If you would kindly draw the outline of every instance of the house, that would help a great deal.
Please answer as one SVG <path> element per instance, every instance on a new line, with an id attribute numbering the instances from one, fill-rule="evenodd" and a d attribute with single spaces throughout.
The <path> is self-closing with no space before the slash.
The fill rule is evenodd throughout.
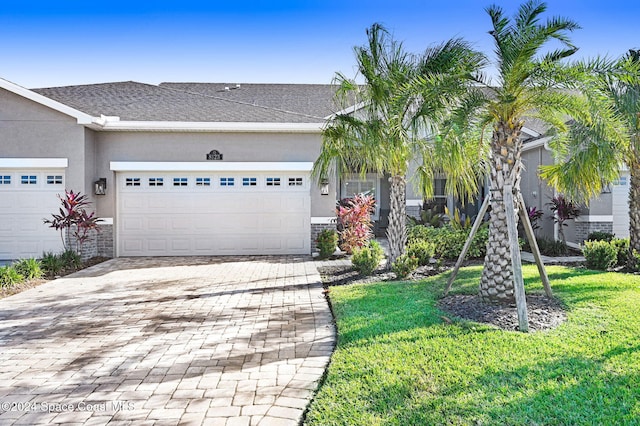
<path id="1" fill-rule="evenodd" d="M 334 88 L 330 85 L 189 83 L 162 83 L 158 85 L 124 82 L 35 89 L 30 90 L 0 78 L 0 260 L 39 256 L 44 252 L 62 250 L 60 235 L 42 222 L 60 207 L 57 195 L 68 189 L 87 194 L 101 222 L 99 234 L 86 246 L 84 256 L 151 256 L 260 254 L 310 254 L 317 232 L 334 226 L 335 200 L 370 190 L 379 201 L 374 216 L 383 234 L 388 210 L 388 182 L 381 175 L 325 177 L 318 182 L 310 177 L 312 165 L 320 152 L 322 127 L 334 111 Z M 541 161 L 551 161 L 541 133 L 530 130 L 523 157 L 529 173 L 521 185 L 528 204 L 543 208 L 551 192 L 533 173 Z M 621 209 L 615 186 L 575 226 L 576 241 L 583 233 L 605 223 L 614 224 L 613 207 Z M 423 200 L 409 187 L 407 191 L 407 212 L 415 215 Z M 439 202 L 453 207 L 455 203 L 441 191 L 436 194 Z M 553 226 L 550 221 L 544 225 L 547 233 Z"/>
<path id="2" fill-rule="evenodd" d="M 311 253 L 312 231 L 331 226 L 335 207 L 335 179 L 322 188 L 309 178 L 312 165 L 320 150 L 322 125 L 331 113 L 332 89 L 329 85 L 240 85 L 218 84 L 195 85 L 175 84 L 151 85 L 133 82 L 112 83 L 30 90 L 0 79 L 0 260 L 39 256 L 45 251 L 61 251 L 60 235 L 43 225 L 43 219 L 58 211 L 59 201 L 56 196 L 66 188 L 89 195 L 98 216 L 102 219 L 98 236 L 84 255 L 139 256 Z"/>

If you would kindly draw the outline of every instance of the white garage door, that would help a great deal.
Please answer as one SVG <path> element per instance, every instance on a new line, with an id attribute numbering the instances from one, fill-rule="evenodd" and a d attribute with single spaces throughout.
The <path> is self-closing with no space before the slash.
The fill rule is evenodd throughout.
<path id="1" fill-rule="evenodd" d="M 227 255 L 306 254 L 310 253 L 310 185 L 308 172 L 270 172 L 250 171 L 152 172 L 117 172 L 118 189 L 117 196 L 117 244 L 119 256 Z"/>
<path id="2" fill-rule="evenodd" d="M 64 188 L 65 176 L 64 169 L 54 169 L 0 168 L 0 260 L 6 260 L 39 257 L 46 251 L 58 252 L 63 250 L 60 234 L 43 223 L 44 218 L 50 219 L 52 213 L 58 213 L 60 202 L 56 194 L 64 194 Z"/>
<path id="3" fill-rule="evenodd" d="M 625 238 L 629 236 L 629 208 L 628 204 L 629 190 L 629 172 L 621 172 L 621 176 L 614 183 L 612 187 L 612 200 L 613 222 L 613 233 L 619 238 Z"/>

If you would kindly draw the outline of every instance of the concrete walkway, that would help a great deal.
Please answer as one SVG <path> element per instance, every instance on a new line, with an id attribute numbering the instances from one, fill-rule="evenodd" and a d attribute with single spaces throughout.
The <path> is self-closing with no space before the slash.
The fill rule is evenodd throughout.
<path id="1" fill-rule="evenodd" d="M 298 424 L 327 365 L 335 343 L 331 313 L 324 297 L 316 266 L 310 257 L 202 258 L 127 258 L 115 259 L 0 301 L 0 424 L 95 424 L 292 425 Z"/>

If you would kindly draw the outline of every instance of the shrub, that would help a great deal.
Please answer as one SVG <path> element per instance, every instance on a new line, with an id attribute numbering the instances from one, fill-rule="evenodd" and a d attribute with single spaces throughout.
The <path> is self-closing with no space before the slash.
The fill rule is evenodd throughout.
<path id="1" fill-rule="evenodd" d="M 556 240 L 544 237 L 536 238 L 541 254 L 549 256 L 561 256 L 567 254 L 568 249 L 566 243 L 563 241 L 556 241 Z"/>
<path id="2" fill-rule="evenodd" d="M 61 254 L 60 257 L 62 261 L 64 269 L 76 270 L 81 268 L 82 264 L 81 256 L 73 250 L 67 250 Z"/>
<path id="3" fill-rule="evenodd" d="M 617 250 L 613 245 L 606 241 L 586 241 L 583 250 L 586 261 L 587 269 L 606 270 L 614 266 L 617 260 Z"/>
<path id="4" fill-rule="evenodd" d="M 393 263 L 391 268 L 393 273 L 395 274 L 397 278 L 402 279 L 407 277 L 418 268 L 418 259 L 405 253 L 397 258 Z"/>
<path id="5" fill-rule="evenodd" d="M 321 259 L 325 259 L 331 256 L 335 251 L 337 247 L 338 241 L 338 236 L 336 231 L 331 229 L 325 229 L 320 232 L 317 238 L 316 242 L 320 253 L 319 256 Z"/>
<path id="6" fill-rule="evenodd" d="M 611 233 L 599 231 L 595 231 L 595 232 L 590 233 L 587 238 L 588 241 L 605 241 L 609 242 L 613 240 L 615 237 L 615 235 Z"/>
<path id="7" fill-rule="evenodd" d="M 371 228 L 372 227 L 371 214 L 375 206 L 375 199 L 369 195 L 359 194 L 350 199 L 342 200 L 337 209 L 338 224 L 340 229 L 341 245 L 341 249 L 351 254 L 355 248 L 361 247 L 365 246 L 372 235 Z"/>
<path id="8" fill-rule="evenodd" d="M 37 260 L 32 258 L 30 259 L 22 259 L 12 265 L 25 279 L 37 279 L 42 277 L 43 273 L 40 262 Z"/>
<path id="9" fill-rule="evenodd" d="M 563 195 L 560 194 L 550 200 L 549 207 L 550 205 L 550 210 L 554 213 L 553 220 L 559 225 L 558 229 L 561 240 L 566 243 L 566 239 L 564 233 L 564 227 L 568 226 L 567 221 L 576 218 L 580 215 L 580 209 L 578 205 L 566 199 Z"/>
<path id="10" fill-rule="evenodd" d="M 60 274 L 64 268 L 64 262 L 60 256 L 50 252 L 48 252 L 43 254 L 41 261 L 42 268 L 45 273 L 49 276 L 56 276 Z"/>
<path id="11" fill-rule="evenodd" d="M 434 255 L 439 258 L 454 260 L 458 258 L 469 234 L 469 230 L 457 230 L 447 226 L 440 228 L 433 228 L 421 226 L 417 226 L 410 229 L 408 233 L 408 240 L 410 245 L 416 241 L 426 241 L 434 244 Z M 488 226 L 482 226 L 478 231 L 475 236 L 467 254 L 468 258 L 476 258 L 483 257 L 486 253 L 486 246 L 488 239 Z"/>
<path id="12" fill-rule="evenodd" d="M 365 246 L 354 249 L 352 257 L 352 263 L 358 272 L 363 275 L 371 275 L 377 268 L 384 257 L 384 253 L 382 247 L 374 239 Z"/>
<path id="13" fill-rule="evenodd" d="M 622 266 L 626 265 L 629 257 L 630 239 L 628 238 L 623 239 L 615 238 L 610 241 L 611 246 L 615 248 L 617 253 L 617 257 L 616 266 Z"/>
<path id="14" fill-rule="evenodd" d="M 69 244 L 70 235 L 74 237 L 76 247 L 75 248 L 76 252 L 81 253 L 83 245 L 88 239 L 91 230 L 99 231 L 98 222 L 99 219 L 95 216 L 95 212 L 88 213 L 86 209 L 91 203 L 86 195 L 65 190 L 65 197 L 58 195 L 62 205 L 59 210 L 59 214 L 52 214 L 53 219 L 45 219 L 44 223 L 60 232 L 61 238 L 65 251 L 73 249 Z M 67 237 L 65 240 L 65 232 Z"/>
<path id="15" fill-rule="evenodd" d="M 24 276 L 19 273 L 14 267 L 10 266 L 4 266 L 0 268 L 0 286 L 9 287 L 18 284 L 24 280 Z"/>
<path id="16" fill-rule="evenodd" d="M 435 244 L 431 242 L 423 240 L 414 240 L 407 245 L 406 254 L 410 257 L 416 258 L 418 265 L 427 265 L 434 256 L 435 254 Z"/>

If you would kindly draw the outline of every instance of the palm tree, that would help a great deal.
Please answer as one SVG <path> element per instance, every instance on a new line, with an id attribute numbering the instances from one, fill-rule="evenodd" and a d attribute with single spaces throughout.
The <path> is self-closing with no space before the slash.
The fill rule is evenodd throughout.
<path id="1" fill-rule="evenodd" d="M 594 106 L 600 98 L 576 90 L 587 74 L 584 69 L 567 65 L 562 62 L 577 51 L 568 34 L 580 27 L 576 23 L 566 18 L 553 17 L 541 22 L 541 16 L 547 9 L 546 4 L 536 0 L 531 0 L 521 5 L 512 19 L 507 18 L 500 7 L 493 5 L 487 8 L 493 27 L 489 33 L 493 39 L 495 47 L 495 64 L 497 71 L 497 83 L 494 87 L 483 80 L 484 101 L 478 102 L 476 111 L 481 121 L 491 126 L 489 184 L 492 197 L 489 230 L 489 238 L 480 287 L 480 294 L 483 299 L 495 302 L 511 301 L 514 297 L 513 268 L 510 252 L 505 206 L 502 197 L 505 186 L 510 185 L 515 195 L 519 192 L 522 164 L 521 159 L 522 145 L 521 132 L 526 117 L 541 119 L 560 135 L 568 131 L 567 116 L 580 123 L 592 123 L 599 112 Z M 606 127 L 606 120 L 602 119 L 603 125 L 599 130 L 604 131 Z M 553 49 L 548 48 L 549 44 L 555 45 Z"/>
<path id="2" fill-rule="evenodd" d="M 406 205 L 405 201 L 406 177 L 410 161 L 428 157 L 432 149 L 426 137 L 437 133 L 437 126 L 443 119 L 456 98 L 464 94 L 471 76 L 483 63 L 484 57 L 470 48 L 468 44 L 458 39 L 451 40 L 429 49 L 422 55 L 411 55 L 404 51 L 402 44 L 394 40 L 383 26 L 374 23 L 367 31 L 368 45 L 354 48 L 358 71 L 365 84 L 359 84 L 339 73 L 334 80 L 338 87 L 336 97 L 340 110 L 355 104 L 358 108 L 335 114 L 325 127 L 321 152 L 314 166 L 314 177 L 319 178 L 332 173 L 375 173 L 388 175 L 390 184 L 390 210 L 387 234 L 390 248 L 389 265 L 404 252 L 406 240 Z M 433 181 L 419 186 L 426 196 L 433 196 Z M 475 183 L 467 182 L 466 187 L 473 190 L 478 181 L 475 175 Z M 430 162 L 424 161 L 422 168 L 426 169 Z"/>
<path id="3" fill-rule="evenodd" d="M 629 212 L 630 220 L 630 253 L 640 252 L 640 51 L 633 49 L 617 61 L 597 60 L 597 67 L 590 67 L 596 71 L 587 82 L 588 88 L 582 88 L 593 92 L 595 87 L 609 104 L 613 114 L 605 124 L 615 131 L 602 132 L 595 125 L 574 125 L 568 137 L 559 139 L 554 143 L 554 149 L 559 154 L 557 164 L 543 167 L 541 175 L 551 183 L 555 188 L 576 199 L 586 201 L 600 193 L 604 184 L 612 181 L 618 177 L 621 164 L 626 163 L 630 172 Z M 637 267 L 635 257 L 630 255 L 629 260 L 630 266 Z"/>

